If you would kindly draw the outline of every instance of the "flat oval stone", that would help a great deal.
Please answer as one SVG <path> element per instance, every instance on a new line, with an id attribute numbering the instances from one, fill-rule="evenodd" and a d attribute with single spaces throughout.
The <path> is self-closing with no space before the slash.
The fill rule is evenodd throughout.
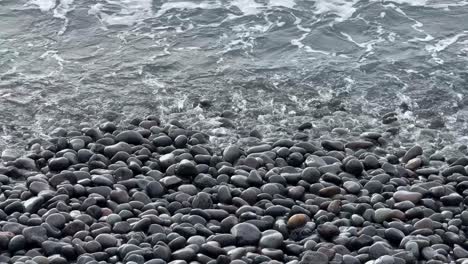
<path id="1" fill-rule="evenodd" d="M 417 204 L 422 198 L 423 197 L 421 193 L 415 192 L 405 191 L 401 190 L 403 191 L 398 191 L 393 194 L 393 198 L 398 202 L 406 201 L 410 201 L 414 203 L 415 204 Z"/>

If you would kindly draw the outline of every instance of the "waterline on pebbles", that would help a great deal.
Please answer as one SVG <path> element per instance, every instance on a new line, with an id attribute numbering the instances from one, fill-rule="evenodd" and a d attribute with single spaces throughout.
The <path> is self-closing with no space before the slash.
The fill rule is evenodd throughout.
<path id="1" fill-rule="evenodd" d="M 468 228 L 468 158 L 447 159 L 439 155 L 428 156 L 419 145 L 402 151 L 385 150 L 381 133 L 368 132 L 359 141 L 324 140 L 318 143 L 285 139 L 260 143 L 255 146 L 232 145 L 220 150 L 211 147 L 204 133 L 185 129 L 177 120 L 164 125 L 155 117 L 150 117 L 131 128 L 122 128 L 111 122 L 102 123 L 98 128 L 86 128 L 80 131 L 56 130 L 57 136 L 47 141 L 36 141 L 27 157 L 18 157 L 13 149 L 6 152 L 0 171 L 0 263 L 190 263 L 415 263 L 420 260 L 429 263 L 465 263 L 468 258 L 468 243 L 466 239 Z"/>

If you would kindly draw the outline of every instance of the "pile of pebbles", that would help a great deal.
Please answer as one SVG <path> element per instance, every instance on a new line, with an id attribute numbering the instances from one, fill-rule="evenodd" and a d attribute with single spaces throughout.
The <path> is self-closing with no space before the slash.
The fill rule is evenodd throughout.
<path id="1" fill-rule="evenodd" d="M 322 140 L 320 144 L 282 139 L 247 147 L 231 145 L 218 152 L 213 149 L 206 134 L 186 129 L 176 120 L 162 126 L 157 117 L 151 116 L 132 127 L 119 127 L 111 122 L 105 122 L 97 128 L 85 128 L 80 131 L 55 130 L 55 137 L 46 142 L 36 141 L 27 156 L 17 158 L 4 153 L 0 174 L 0 263 L 50 264 L 85 263 L 177 264 L 190 263 L 296 263 L 311 264 L 334 263 L 386 263 L 468 263 L 468 210 L 468 157 L 446 159 L 439 154 L 425 155 L 422 148 L 416 145 L 406 150 L 385 151 L 381 134 L 373 132 L 363 133 L 358 141 Z"/>

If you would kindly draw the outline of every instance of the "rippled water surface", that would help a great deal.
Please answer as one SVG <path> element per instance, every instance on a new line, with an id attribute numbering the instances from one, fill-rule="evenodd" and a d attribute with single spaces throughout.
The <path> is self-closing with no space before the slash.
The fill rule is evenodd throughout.
<path id="1" fill-rule="evenodd" d="M 106 116 L 106 111 L 116 111 L 127 117 L 157 114 L 166 120 L 173 118 L 183 120 L 188 127 L 207 130 L 221 142 L 234 141 L 233 135 L 246 135 L 255 128 L 267 136 L 294 135 L 296 126 L 308 120 L 314 124 L 314 129 L 307 132 L 312 137 L 327 135 L 334 127 L 346 127 L 353 131 L 376 130 L 385 131 L 389 125 L 381 125 L 382 114 L 397 111 L 403 139 L 424 142 L 440 149 L 451 143 L 467 143 L 468 115 L 468 1 L 452 0 L 316 0 L 231 0 L 185 1 L 145 0 L 0 0 L 0 149 L 49 132 L 56 127 L 79 127 L 82 122 L 93 124 Z M 225 128 L 217 117 L 224 109 L 237 112 L 233 128 Z M 200 107 L 200 100 L 211 100 L 211 107 Z"/>

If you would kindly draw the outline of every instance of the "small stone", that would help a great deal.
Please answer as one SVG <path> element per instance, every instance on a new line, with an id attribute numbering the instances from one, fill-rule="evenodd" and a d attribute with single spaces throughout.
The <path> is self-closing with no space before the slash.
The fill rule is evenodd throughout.
<path id="1" fill-rule="evenodd" d="M 131 144 L 139 144 L 143 143 L 144 138 L 143 137 L 139 132 L 131 130 L 126 130 L 128 131 L 124 131 L 118 134 L 115 139 L 119 142 L 125 142 Z"/>
<path id="2" fill-rule="evenodd" d="M 241 155 L 241 151 L 240 151 L 239 147 L 235 146 L 236 145 L 231 145 L 224 149 L 223 154 L 223 159 L 228 162 L 232 164 L 233 164 L 238 160 Z"/>
<path id="3" fill-rule="evenodd" d="M 423 218 L 415 223 L 414 226 L 415 229 L 433 229 L 433 221 L 431 219 L 427 218 Z"/>
<path id="4" fill-rule="evenodd" d="M 359 183 L 352 181 L 347 181 L 343 183 L 343 188 L 350 193 L 355 194 L 359 193 L 362 188 L 362 187 Z"/>
<path id="5" fill-rule="evenodd" d="M 147 184 L 146 189 L 145 187 L 146 192 L 150 198 L 156 198 L 161 197 L 164 195 L 165 191 L 163 186 L 157 181 L 152 181 Z"/>
<path id="6" fill-rule="evenodd" d="M 382 242 L 376 242 L 369 247 L 369 256 L 374 259 L 376 259 L 380 257 L 385 255 L 389 255 L 390 252 L 389 247 Z"/>
<path id="7" fill-rule="evenodd" d="M 260 239 L 262 234 L 258 228 L 252 224 L 246 223 L 240 223 L 231 228 L 231 234 L 236 238 L 237 244 L 237 245 L 241 246 L 250 245 L 257 245 L 257 244 Z"/>
<path id="8" fill-rule="evenodd" d="M 202 193 L 198 193 L 192 203 L 192 206 L 193 208 L 208 209 L 212 207 L 213 203 L 209 194 L 201 192 Z"/>
<path id="9" fill-rule="evenodd" d="M 20 157 L 21 155 L 22 154 L 18 151 L 14 149 L 10 149 L 6 148 L 8 149 L 3 150 L 0 157 L 1 157 L 2 160 L 7 161 L 12 161 Z"/>
<path id="10" fill-rule="evenodd" d="M 116 237 L 112 235 L 108 234 L 100 234 L 96 237 L 96 241 L 104 248 L 114 247 L 118 246 L 118 241 Z"/>
<path id="11" fill-rule="evenodd" d="M 330 223 L 326 223 L 328 224 L 323 224 L 318 226 L 317 230 L 320 235 L 321 236 L 326 239 L 330 239 L 338 235 L 340 232 L 337 226 L 334 225 Z"/>
<path id="12" fill-rule="evenodd" d="M 325 197 L 331 197 L 337 194 L 341 193 L 341 189 L 337 186 L 328 186 L 330 187 L 326 187 L 319 190 L 319 195 Z"/>
<path id="13" fill-rule="evenodd" d="M 22 233 L 25 239 L 26 243 L 32 244 L 40 246 L 42 243 L 48 239 L 47 235 L 47 231 L 44 227 L 40 226 L 36 226 L 32 227 L 28 227 L 24 229 Z"/>
<path id="14" fill-rule="evenodd" d="M 393 198 L 394 198 L 396 202 L 409 201 L 414 202 L 412 203 L 416 204 L 422 199 L 422 195 L 421 193 L 406 191 L 398 191 L 393 194 Z"/>
<path id="15" fill-rule="evenodd" d="M 440 199 L 443 204 L 447 206 L 457 206 L 463 201 L 463 197 L 457 193 L 451 193 L 451 194 L 444 196 L 443 195 Z"/>
<path id="16" fill-rule="evenodd" d="M 419 158 L 414 158 L 410 160 L 406 163 L 405 168 L 410 170 L 414 170 L 418 169 L 421 165 L 422 164 L 422 160 Z"/>
<path id="17" fill-rule="evenodd" d="M 19 158 L 14 161 L 14 166 L 18 168 L 29 170 L 37 170 L 36 165 L 34 160 L 30 158 Z"/>
<path id="18" fill-rule="evenodd" d="M 164 136 L 159 136 L 153 139 L 153 144 L 157 147 L 164 147 L 172 145 L 172 140 L 169 136 L 163 135 Z"/>
<path id="19" fill-rule="evenodd" d="M 359 160 L 355 159 L 352 159 L 346 163 L 345 166 L 345 171 L 349 173 L 353 174 L 357 176 L 360 176 L 363 171 L 364 168 L 362 164 Z"/>
<path id="20" fill-rule="evenodd" d="M 370 180 L 365 184 L 363 188 L 369 191 L 370 194 L 379 193 L 381 193 L 383 188 L 383 184 L 381 182 L 374 180 Z"/>
<path id="21" fill-rule="evenodd" d="M 318 169 L 317 169 L 313 167 L 307 167 L 302 171 L 301 176 L 302 179 L 309 183 L 315 183 L 319 182 L 321 175 Z"/>
<path id="22" fill-rule="evenodd" d="M 338 141 L 325 140 L 321 142 L 322 147 L 328 150 L 331 150 L 344 151 L 344 144 L 342 142 Z"/>
<path id="23" fill-rule="evenodd" d="M 321 252 L 311 251 L 306 251 L 303 256 L 299 264 L 328 264 L 329 262 L 328 256 Z"/>
<path id="24" fill-rule="evenodd" d="M 66 217 L 59 213 L 55 213 L 48 215 L 47 218 L 46 217 L 45 222 L 52 226 L 60 229 L 64 227 L 66 222 Z"/>
<path id="25" fill-rule="evenodd" d="M 17 235 L 10 239 L 8 246 L 8 251 L 11 252 L 15 252 L 21 250 L 25 248 L 26 241 L 24 236 L 22 235 Z"/>
<path id="26" fill-rule="evenodd" d="M 283 243 L 284 237 L 283 239 L 283 235 L 279 232 L 275 230 L 267 230 L 262 233 L 262 236 L 259 243 L 259 246 L 265 248 L 280 248 Z"/>
<path id="27" fill-rule="evenodd" d="M 468 251 L 457 245 L 456 245 L 453 250 L 453 252 L 456 258 L 460 259 L 464 258 L 468 258 Z"/>
<path id="28" fill-rule="evenodd" d="M 316 168 L 324 166 L 328 165 L 327 164 L 321 157 L 314 155 L 309 155 L 306 159 L 305 164 L 306 162 L 307 167 L 312 167 Z"/>
<path id="29" fill-rule="evenodd" d="M 198 173 L 197 169 L 194 163 L 188 160 L 184 159 L 176 166 L 176 175 L 182 177 L 193 177 L 197 175 Z"/>
<path id="30" fill-rule="evenodd" d="M 406 163 L 410 160 L 417 157 L 418 156 L 423 154 L 423 150 L 420 146 L 416 145 L 414 146 L 408 150 L 402 158 L 402 162 L 405 163 Z"/>
<path id="31" fill-rule="evenodd" d="M 295 229 L 303 226 L 308 222 L 310 221 L 310 217 L 305 214 L 295 214 L 289 218 L 287 223 L 287 227 L 291 229 Z"/>
<path id="32" fill-rule="evenodd" d="M 69 160 L 67 158 L 61 157 L 59 158 L 53 158 L 49 160 L 48 166 L 50 170 L 55 171 L 60 171 L 65 169 L 68 168 L 69 164 Z"/>
<path id="33" fill-rule="evenodd" d="M 375 222 L 380 223 L 382 223 L 387 220 L 391 218 L 392 216 L 392 210 L 388 208 L 380 208 L 376 210 L 375 211 L 374 218 Z"/>
<path id="34" fill-rule="evenodd" d="M 40 192 L 45 190 L 49 190 L 50 188 L 49 184 L 41 181 L 34 181 L 29 185 L 29 189 L 32 193 L 36 195 L 40 193 Z"/>
<path id="35" fill-rule="evenodd" d="M 173 259 L 178 260 L 190 261 L 196 257 L 196 253 L 192 248 L 188 247 L 181 249 L 178 250 L 173 252 L 172 255 Z"/>
<path id="36" fill-rule="evenodd" d="M 225 186 L 220 186 L 220 187 L 218 190 L 218 196 L 217 194 L 218 200 L 219 202 L 228 204 L 231 203 L 232 199 L 231 191 L 230 191 L 229 187 Z"/>

